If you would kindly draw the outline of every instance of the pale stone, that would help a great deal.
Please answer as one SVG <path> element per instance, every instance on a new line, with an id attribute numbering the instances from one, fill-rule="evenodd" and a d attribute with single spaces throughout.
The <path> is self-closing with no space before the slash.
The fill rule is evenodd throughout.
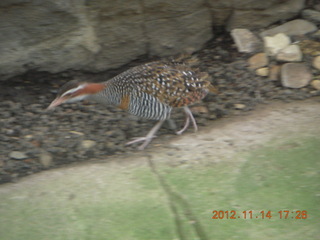
<path id="1" fill-rule="evenodd" d="M 318 69 L 319 71 L 320 69 L 320 56 L 316 56 L 313 60 L 313 64 L 312 62 L 314 68 Z"/>
<path id="2" fill-rule="evenodd" d="M 92 140 L 83 140 L 81 143 L 81 147 L 87 150 L 88 149 L 89 149 L 95 146 L 96 144 L 96 142 Z"/>
<path id="3" fill-rule="evenodd" d="M 10 151 L 9 157 L 13 159 L 18 160 L 26 159 L 27 157 L 27 156 L 24 152 L 16 151 L 12 151 L 11 153 Z"/>
<path id="4" fill-rule="evenodd" d="M 234 29 L 231 31 L 231 35 L 237 47 L 239 52 L 247 53 L 251 53 L 256 51 L 260 48 L 262 44 L 261 42 L 250 30 L 246 29 Z"/>
<path id="5" fill-rule="evenodd" d="M 311 82 L 312 88 L 313 86 L 316 90 L 320 90 L 320 80 L 314 80 Z"/>
<path id="6" fill-rule="evenodd" d="M 249 64 L 249 68 L 251 69 L 255 69 L 263 67 L 268 65 L 269 61 L 269 60 L 266 54 L 264 53 L 258 53 L 249 58 L 248 62 Z"/>
<path id="7" fill-rule="evenodd" d="M 270 37 L 268 36 L 264 37 L 265 49 L 266 53 L 270 56 L 274 56 L 281 50 L 287 47 L 291 42 L 290 38 L 286 35 L 282 33 L 279 33 L 274 36 Z"/>
<path id="8" fill-rule="evenodd" d="M 303 63 L 287 63 L 282 66 L 281 73 L 281 80 L 282 84 L 284 87 L 295 88 L 300 88 L 304 87 L 308 85 L 312 78 L 312 75 L 310 71 L 307 66 Z"/>
<path id="9" fill-rule="evenodd" d="M 52 165 L 52 161 L 53 159 L 51 154 L 45 151 L 42 151 L 39 157 L 39 162 L 45 167 L 50 167 Z"/>
<path id="10" fill-rule="evenodd" d="M 260 68 L 256 70 L 256 73 L 257 75 L 265 77 L 269 75 L 269 69 L 266 67 L 262 68 Z"/>
<path id="11" fill-rule="evenodd" d="M 244 104 L 236 103 L 238 104 L 234 104 L 234 108 L 238 110 L 239 110 L 243 109 L 247 106 Z"/>
<path id="12" fill-rule="evenodd" d="M 302 53 L 299 46 L 297 45 L 290 45 L 284 48 L 285 49 L 280 50 L 276 57 L 277 60 L 279 61 L 294 62 L 298 62 L 302 60 Z"/>
<path id="13" fill-rule="evenodd" d="M 195 106 L 191 107 L 192 112 L 197 113 L 209 113 L 209 111 L 207 107 L 203 106 Z"/>
<path id="14" fill-rule="evenodd" d="M 308 21 L 301 19 L 296 19 L 283 24 L 274 28 L 264 31 L 260 34 L 262 37 L 269 36 L 274 36 L 274 35 L 279 33 L 283 33 L 289 36 L 302 35 L 316 31 L 317 29 L 316 25 Z"/>

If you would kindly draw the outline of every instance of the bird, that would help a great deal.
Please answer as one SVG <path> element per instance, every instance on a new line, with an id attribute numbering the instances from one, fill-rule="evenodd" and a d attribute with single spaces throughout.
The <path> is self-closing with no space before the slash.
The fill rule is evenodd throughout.
<path id="1" fill-rule="evenodd" d="M 106 105 L 113 105 L 131 114 L 145 119 L 156 120 L 158 121 L 145 137 L 139 137 L 127 143 L 126 145 L 142 142 L 138 149 L 143 150 L 152 140 L 157 132 L 161 127 L 165 120 L 171 120 L 170 116 L 173 108 L 182 108 L 186 116 L 184 125 L 182 129 L 175 133 L 179 135 L 183 133 L 188 127 L 191 121 L 196 133 L 198 129 L 196 121 L 191 111 L 188 106 L 189 106 L 201 100 L 210 92 L 218 94 L 218 89 L 211 84 L 208 73 L 202 72 L 193 66 L 199 61 L 195 56 L 182 56 L 173 58 L 155 61 L 133 67 L 106 81 L 98 83 L 89 82 L 74 80 L 68 82 L 59 89 L 56 97 L 47 108 L 48 111 L 64 103 L 71 103 L 87 99 Z"/>

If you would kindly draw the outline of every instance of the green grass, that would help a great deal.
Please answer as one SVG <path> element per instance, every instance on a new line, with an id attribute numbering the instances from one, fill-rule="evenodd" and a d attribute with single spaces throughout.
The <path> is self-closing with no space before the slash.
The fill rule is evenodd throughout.
<path id="1" fill-rule="evenodd" d="M 61 240 L 69 240 L 129 239 L 175 239 L 175 234 L 171 211 L 168 208 L 167 199 L 163 194 L 154 177 L 146 167 L 138 168 L 145 173 L 143 177 L 153 188 L 145 189 L 134 175 L 136 171 L 109 170 L 106 165 L 104 178 L 97 182 L 93 176 L 75 175 L 37 183 L 27 189 L 19 189 L 2 195 L 0 205 L 0 240 L 32 240 L 36 239 Z"/>
<path id="2" fill-rule="evenodd" d="M 178 221 L 185 240 L 199 239 L 199 232 L 203 234 L 202 239 L 280 239 L 316 239 L 320 234 L 320 147 L 320 139 L 312 138 L 305 138 L 272 143 L 254 151 L 235 155 L 233 160 L 223 158 L 219 163 L 203 164 L 187 164 L 173 167 L 164 163 L 154 162 L 159 173 L 169 187 L 166 191 L 156 175 L 145 165 L 130 168 L 101 165 L 106 173 L 96 180 L 94 172 L 65 177 L 61 176 L 28 185 L 24 188 L 19 187 L 19 182 L 8 191 L 0 191 L 0 240 L 45 240 L 98 240 L 102 239 L 133 240 L 169 240 L 178 239 L 177 226 Z M 307 219 L 292 219 L 296 214 L 290 214 L 289 219 L 280 219 L 277 212 L 281 210 L 306 210 L 308 214 Z M 233 219 L 211 219 L 213 210 L 235 210 L 241 218 Z M 272 212 L 272 219 L 256 219 L 261 210 Z M 241 213 L 246 210 L 252 210 L 254 218 L 244 220 Z"/>
<path id="3" fill-rule="evenodd" d="M 274 143 L 250 153 L 244 153 L 239 157 L 247 159 L 243 164 L 241 161 L 223 162 L 209 167 L 197 166 L 182 169 L 176 168 L 169 171 L 164 167 L 163 173 L 172 187 L 186 198 L 210 239 L 312 239 L 317 239 L 320 234 L 320 163 L 319 159 L 320 153 L 320 139 L 297 139 L 278 145 Z M 214 210 L 235 210 L 239 219 L 210 219 Z M 308 214 L 307 219 L 291 219 L 299 214 L 291 211 L 306 210 Z M 290 216 L 286 219 L 280 219 L 279 210 L 290 210 Z M 253 210 L 253 219 L 243 219 L 243 211 Z M 271 211 L 272 217 L 262 219 L 261 210 Z"/>

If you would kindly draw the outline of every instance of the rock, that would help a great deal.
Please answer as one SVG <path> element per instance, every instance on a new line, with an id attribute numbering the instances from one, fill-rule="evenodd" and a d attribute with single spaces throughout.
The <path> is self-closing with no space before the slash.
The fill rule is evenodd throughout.
<path id="1" fill-rule="evenodd" d="M 281 70 L 281 66 L 277 65 L 273 65 L 269 67 L 269 76 L 268 76 L 270 80 L 274 81 L 279 80 L 280 70 Z"/>
<path id="2" fill-rule="evenodd" d="M 160 56 L 171 56 L 179 53 L 184 52 L 188 49 L 194 49 L 194 51 L 199 50 L 202 46 L 205 43 L 212 38 L 211 19 L 210 11 L 208 9 L 200 8 L 189 9 L 186 5 L 190 4 L 199 3 L 198 0 L 193 2 L 189 1 L 182 4 L 182 2 L 177 0 L 174 7 L 181 8 L 181 5 L 185 6 L 186 14 L 176 16 L 171 8 L 168 7 L 165 14 L 154 14 L 147 15 L 147 20 L 145 23 L 145 28 L 148 41 L 148 54 Z M 154 11 L 159 3 L 158 1 L 146 1 L 145 4 L 153 2 L 156 4 L 150 6 L 150 11 Z M 171 6 L 171 2 L 168 6 Z M 159 12 L 157 11 L 153 13 Z"/>
<path id="3" fill-rule="evenodd" d="M 309 84 L 310 80 L 312 79 L 312 75 L 310 71 L 307 66 L 303 63 L 287 63 L 282 66 L 281 73 L 281 80 L 282 84 L 284 87 L 295 88 L 301 88 Z"/>
<path id="4" fill-rule="evenodd" d="M 264 37 L 265 49 L 266 53 L 270 56 L 274 56 L 278 54 L 279 51 L 287 47 L 291 42 L 290 38 L 286 35 L 282 33 L 279 33 L 274 36 L 270 37 L 268 36 Z"/>
<path id="5" fill-rule="evenodd" d="M 43 151 L 40 153 L 39 160 L 40 164 L 42 164 L 45 168 L 46 166 L 46 168 L 51 166 L 52 165 L 52 161 L 53 159 L 51 154 L 45 151 Z"/>
<path id="6" fill-rule="evenodd" d="M 262 32 L 261 35 L 262 37 L 269 36 L 273 36 L 280 33 L 283 33 L 289 36 L 302 35 L 316 31 L 317 29 L 316 25 L 308 21 L 301 19 L 297 19 L 288 22 L 276 27 Z"/>
<path id="7" fill-rule="evenodd" d="M 256 0 L 236 1 L 225 1 L 231 3 L 228 5 L 225 4 L 218 9 L 221 11 L 224 9 L 233 9 L 233 10 L 226 20 L 228 19 L 227 25 L 227 29 L 230 30 L 237 28 L 244 28 L 257 29 L 268 26 L 274 23 L 292 18 L 297 16 L 304 7 L 304 0 L 294 0 L 286 1 L 272 0 L 266 1 Z M 209 0 L 209 2 L 221 2 L 216 0 Z"/>
<path id="8" fill-rule="evenodd" d="M 30 70 L 45 71 L 55 73 L 71 69 L 95 72 L 119 67 L 145 54 L 163 56 L 173 55 L 182 52 L 187 48 L 200 49 L 212 36 L 212 18 L 209 7 L 203 5 L 202 0 L 170 1 L 147 1 L 142 4 L 138 0 L 130 1 L 125 1 L 121 4 L 115 4 L 113 0 L 100 1 L 75 1 L 71 3 L 63 1 L 50 0 L 36 1 L 15 1 L 1 1 L 0 6 L 0 75 L 1 79 L 6 79 Z"/>
<path id="9" fill-rule="evenodd" d="M 316 90 L 320 90 L 320 80 L 314 80 L 311 82 L 311 86 L 315 88 Z"/>
<path id="10" fill-rule="evenodd" d="M 255 0 L 236 1 L 232 0 L 207 0 L 204 5 L 203 0 L 166 0 L 160 1 L 154 0 L 146 1 L 132 0 L 134 1 L 124 0 L 119 5 L 112 0 L 103 0 L 85 1 L 81 0 L 69 1 L 44 0 L 40 1 L 22 0 L 1 0 L 0 7 L 0 79 L 6 79 L 30 71 L 45 71 L 51 73 L 56 73 L 71 70 L 80 71 L 97 72 L 120 67 L 144 55 L 152 56 L 156 55 L 161 57 L 184 52 L 188 49 L 199 50 L 213 35 L 211 26 L 226 25 L 229 30 L 240 28 L 256 29 L 297 16 L 304 7 L 305 0 L 271 0 L 267 1 Z"/>
<path id="11" fill-rule="evenodd" d="M 9 157 L 16 160 L 20 160 L 28 158 L 28 156 L 23 152 L 17 151 L 13 151 L 9 153 Z"/>
<path id="12" fill-rule="evenodd" d="M 306 9 L 302 11 L 302 16 L 303 18 L 312 22 L 316 24 L 320 24 L 320 12 L 318 11 L 313 10 L 309 9 Z"/>
<path id="13" fill-rule="evenodd" d="M 294 62 L 298 62 L 302 60 L 302 53 L 299 46 L 297 45 L 293 45 L 293 44 L 288 46 L 283 49 L 280 50 L 276 57 L 277 60 L 279 61 Z"/>
<path id="14" fill-rule="evenodd" d="M 256 73 L 257 75 L 265 77 L 269 75 L 269 69 L 266 67 L 262 68 L 260 68 L 256 70 Z"/>
<path id="15" fill-rule="evenodd" d="M 318 69 L 319 71 L 320 69 L 320 56 L 315 56 L 317 57 L 314 57 L 312 64 L 314 68 Z"/>
<path id="16" fill-rule="evenodd" d="M 0 61 L 0 75 L 10 76 L 24 72 L 30 69 L 47 70 L 54 73 L 70 68 L 88 63 L 88 58 L 91 54 L 96 53 L 99 48 L 92 33 L 92 28 L 86 25 L 85 19 L 80 19 L 80 8 L 77 9 L 70 4 L 59 4 L 58 2 L 50 0 L 40 1 L 41 2 L 27 1 L 23 1 L 23 5 L 8 1 L 1 3 L 0 13 L 0 42 L 2 47 Z"/>
<path id="17" fill-rule="evenodd" d="M 239 110 L 243 109 L 247 106 L 244 104 L 236 103 L 238 104 L 234 104 L 234 108 L 238 110 Z"/>
<path id="18" fill-rule="evenodd" d="M 248 62 L 249 64 L 249 68 L 254 70 L 255 69 L 263 67 L 268 65 L 269 61 L 269 60 L 266 54 L 264 53 L 258 53 L 249 58 Z"/>
<path id="19" fill-rule="evenodd" d="M 192 108 L 191 106 L 191 111 L 194 113 L 209 113 L 209 111 L 207 107 L 203 106 L 193 106 Z"/>
<path id="20" fill-rule="evenodd" d="M 87 150 L 95 146 L 96 144 L 96 142 L 92 140 L 83 140 L 81 143 L 81 147 L 86 150 Z"/>
<path id="21" fill-rule="evenodd" d="M 247 53 L 251 53 L 257 51 L 261 48 L 262 44 L 261 42 L 250 30 L 246 29 L 234 29 L 231 31 L 231 35 L 236 44 L 237 47 L 239 52 Z"/>

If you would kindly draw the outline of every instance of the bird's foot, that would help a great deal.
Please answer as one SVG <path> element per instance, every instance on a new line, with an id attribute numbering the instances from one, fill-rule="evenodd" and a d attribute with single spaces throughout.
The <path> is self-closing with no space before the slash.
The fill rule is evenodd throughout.
<path id="1" fill-rule="evenodd" d="M 174 132 L 178 135 L 181 135 L 184 131 L 184 129 L 181 129 L 181 130 Z"/>
<path id="2" fill-rule="evenodd" d="M 177 131 L 176 132 L 177 135 L 181 135 L 188 127 L 190 122 L 190 118 L 187 114 L 185 124 L 183 128 L 181 130 Z"/>
<path id="3" fill-rule="evenodd" d="M 153 136 L 149 137 L 139 137 L 135 138 L 131 141 L 125 144 L 126 146 L 129 145 L 140 142 L 145 142 L 137 148 L 140 150 L 144 150 L 147 145 L 152 141 L 152 139 L 156 137 L 157 136 Z"/>

